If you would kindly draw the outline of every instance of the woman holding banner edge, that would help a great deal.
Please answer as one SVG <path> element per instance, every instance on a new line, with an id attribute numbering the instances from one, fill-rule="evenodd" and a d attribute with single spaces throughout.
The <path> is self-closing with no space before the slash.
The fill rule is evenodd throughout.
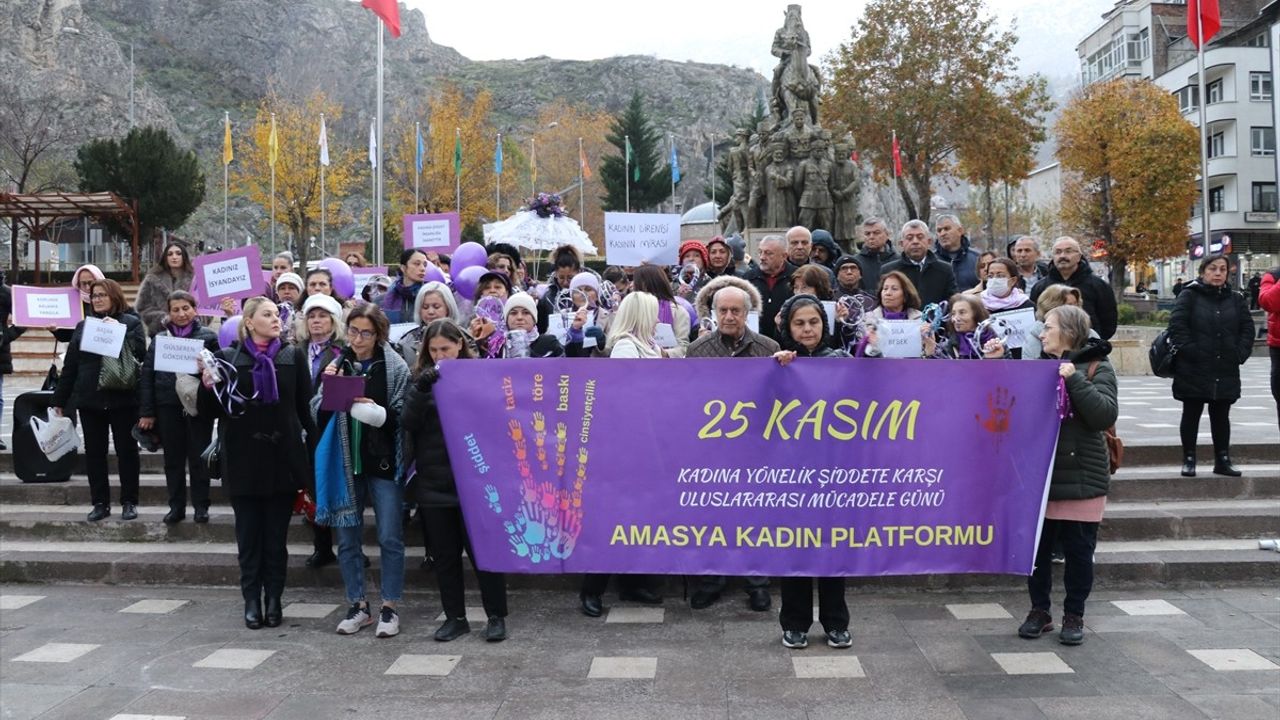
<path id="1" fill-rule="evenodd" d="M 1018 631 L 1019 636 L 1031 640 L 1053 630 L 1051 607 L 1052 573 L 1051 557 L 1055 542 L 1060 540 L 1065 554 L 1064 584 L 1066 592 L 1059 642 L 1070 646 L 1084 643 L 1083 610 L 1093 583 L 1093 559 L 1110 480 L 1109 454 L 1103 432 L 1117 421 L 1118 407 L 1116 375 L 1107 357 L 1112 346 L 1104 340 L 1090 336 L 1089 316 L 1082 308 L 1066 305 L 1053 309 L 1046 315 L 1040 337 L 1045 356 L 1060 360 L 1059 373 L 1069 402 L 1059 432 L 1048 499 L 1033 571 L 1027 582 L 1032 608 Z"/>

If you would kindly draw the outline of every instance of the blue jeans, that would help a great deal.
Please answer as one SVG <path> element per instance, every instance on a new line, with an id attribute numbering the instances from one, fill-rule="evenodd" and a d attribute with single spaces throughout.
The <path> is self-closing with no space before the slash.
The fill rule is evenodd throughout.
<path id="1" fill-rule="evenodd" d="M 360 519 L 356 526 L 334 528 L 338 542 L 338 556 L 348 602 L 355 603 L 365 600 L 365 572 L 362 552 L 363 512 L 371 499 L 374 512 L 380 549 L 381 579 L 380 595 L 382 602 L 398 602 L 402 594 L 405 570 L 402 513 L 403 491 L 398 483 L 390 479 L 358 475 L 354 482 Z"/>

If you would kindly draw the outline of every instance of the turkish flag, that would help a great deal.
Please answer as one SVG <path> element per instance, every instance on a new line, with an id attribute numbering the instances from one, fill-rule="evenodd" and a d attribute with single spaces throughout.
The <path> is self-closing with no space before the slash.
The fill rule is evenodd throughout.
<path id="1" fill-rule="evenodd" d="M 372 10 L 388 27 L 393 37 L 400 38 L 401 32 L 399 12 L 397 0 L 362 0 L 362 7 Z"/>
<path id="2" fill-rule="evenodd" d="M 850 159 L 853 163 L 857 164 L 859 161 L 859 154 L 857 150 L 851 150 L 850 155 Z"/>
<path id="3" fill-rule="evenodd" d="M 1187 18 L 1188 37 L 1198 49 L 1214 36 L 1221 27 L 1219 4 L 1218 0 L 1187 0 L 1188 13 Z"/>
<path id="4" fill-rule="evenodd" d="M 901 150 L 895 131 L 892 141 L 892 153 L 894 172 L 894 177 L 900 177 L 903 173 L 902 167 Z"/>

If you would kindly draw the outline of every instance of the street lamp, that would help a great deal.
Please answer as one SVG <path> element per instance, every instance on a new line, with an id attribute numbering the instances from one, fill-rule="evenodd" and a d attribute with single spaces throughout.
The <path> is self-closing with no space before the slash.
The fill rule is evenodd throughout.
<path id="1" fill-rule="evenodd" d="M 130 130 L 135 127 L 134 116 L 135 69 L 134 54 L 135 47 L 132 41 L 124 40 L 129 47 L 129 108 L 128 113 Z M 116 38 L 108 35 L 84 32 L 78 28 L 70 26 L 65 26 L 60 29 L 65 34 L 77 36 L 94 37 L 119 42 Z"/>

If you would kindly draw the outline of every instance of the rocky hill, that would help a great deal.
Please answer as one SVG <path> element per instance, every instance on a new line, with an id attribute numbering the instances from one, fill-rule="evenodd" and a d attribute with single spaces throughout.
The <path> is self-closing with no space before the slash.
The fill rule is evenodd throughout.
<path id="1" fill-rule="evenodd" d="M 233 120 L 250 116 L 254 103 L 272 87 L 298 97 L 320 88 L 347 107 L 343 126 L 332 131 L 356 136 L 373 115 L 376 25 L 372 14 L 348 0 L 10 0 L 0 7 L 0 72 L 22 74 L 28 86 L 55 93 L 64 104 L 61 122 L 72 124 L 79 139 L 121 134 L 128 128 L 130 42 L 136 68 L 135 113 L 138 124 L 160 124 L 197 151 L 213 173 L 217 170 L 223 111 L 231 111 Z M 399 99 L 419 96 L 448 81 L 471 91 L 486 88 L 493 92 L 494 112 L 506 132 L 519 133 L 534 121 L 540 106 L 560 97 L 610 112 L 619 111 L 637 90 L 645 97 L 660 130 L 675 135 L 689 181 L 682 184 L 686 206 L 703 201 L 705 164 L 691 159 L 706 155 L 708 134 L 722 133 L 748 111 L 766 80 L 753 71 L 723 66 L 632 56 L 585 62 L 539 58 L 521 61 L 476 62 L 432 41 L 421 12 L 401 8 L 403 37 L 386 42 L 386 98 L 389 112 Z M 221 197 L 211 176 L 209 203 L 193 218 L 187 231 L 201 232 L 206 223 L 221 222 Z M 259 210 L 237 207 L 237 224 L 248 226 Z"/>

